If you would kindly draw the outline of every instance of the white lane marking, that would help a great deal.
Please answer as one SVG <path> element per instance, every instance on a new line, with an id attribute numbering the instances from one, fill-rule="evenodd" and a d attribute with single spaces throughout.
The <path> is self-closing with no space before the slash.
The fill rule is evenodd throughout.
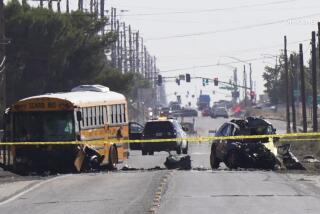
<path id="1" fill-rule="evenodd" d="M 43 181 L 31 186 L 31 187 L 23 191 L 18 193 L 19 194 L 16 194 L 1 202 L 0 201 L 0 206 L 4 205 L 11 202 L 15 200 L 21 196 L 39 187 L 44 184 L 54 181 L 58 179 L 63 178 L 70 176 L 72 175 L 70 174 L 66 175 L 64 175 L 51 178 Z"/>

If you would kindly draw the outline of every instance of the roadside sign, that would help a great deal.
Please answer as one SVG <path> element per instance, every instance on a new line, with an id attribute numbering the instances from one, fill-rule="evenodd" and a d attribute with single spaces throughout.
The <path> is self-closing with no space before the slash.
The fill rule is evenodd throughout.
<path id="1" fill-rule="evenodd" d="M 308 96 L 307 99 L 307 103 L 308 105 L 312 105 L 312 101 L 313 102 L 312 96 Z M 320 104 L 320 96 L 317 96 L 317 104 Z"/>
<path id="2" fill-rule="evenodd" d="M 299 97 L 300 95 L 300 90 L 294 90 L 293 93 L 295 97 Z"/>

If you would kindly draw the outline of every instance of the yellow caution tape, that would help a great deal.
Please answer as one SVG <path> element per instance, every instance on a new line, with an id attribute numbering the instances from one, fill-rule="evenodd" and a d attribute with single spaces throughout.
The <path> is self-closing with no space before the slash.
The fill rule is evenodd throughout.
<path id="1" fill-rule="evenodd" d="M 220 140 L 242 140 L 251 139 L 274 138 L 288 138 L 286 139 L 281 139 L 287 141 L 293 140 L 296 141 L 302 140 L 298 137 L 319 137 L 320 141 L 320 132 L 315 132 L 311 133 L 300 133 L 280 134 L 264 135 L 260 135 L 226 136 L 204 136 L 190 137 L 182 138 L 160 139 L 152 139 L 132 140 L 128 140 L 122 139 L 118 140 L 114 139 L 101 140 L 85 141 L 70 141 L 48 142 L 0 142 L 0 145 L 73 145 L 89 144 L 92 145 L 99 145 L 111 143 L 149 143 L 170 142 L 177 141 L 200 142 L 204 142 Z M 315 140 L 314 138 L 311 139 Z"/>

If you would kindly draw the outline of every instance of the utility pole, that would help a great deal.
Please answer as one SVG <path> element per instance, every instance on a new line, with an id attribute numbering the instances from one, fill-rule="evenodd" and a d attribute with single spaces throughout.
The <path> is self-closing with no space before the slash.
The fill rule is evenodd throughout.
<path id="1" fill-rule="evenodd" d="M 83 11 L 83 0 L 78 0 L 78 10 Z"/>
<path id="2" fill-rule="evenodd" d="M 66 0 L 66 12 L 69 13 L 70 12 L 69 7 L 69 0 Z M 41 0 L 41 1 L 42 1 L 43 0 Z"/>
<path id="3" fill-rule="evenodd" d="M 150 74 L 149 63 L 149 56 L 145 45 L 144 47 L 144 68 L 145 76 L 146 78 L 150 78 Z"/>
<path id="4" fill-rule="evenodd" d="M 234 68 L 234 75 L 233 73 L 234 77 L 234 81 L 233 79 L 234 83 L 234 88 L 233 101 L 235 105 L 237 102 L 238 86 L 237 88 L 238 83 L 237 72 L 237 68 Z"/>
<path id="5" fill-rule="evenodd" d="M 155 88 L 157 84 L 156 83 L 157 71 L 156 62 L 156 58 L 157 57 L 153 56 L 153 70 L 154 74 L 153 72 L 154 79 L 153 77 L 154 85 Z"/>
<path id="6" fill-rule="evenodd" d="M 130 72 L 134 72 L 135 71 L 133 65 L 133 50 L 132 39 L 132 35 L 131 26 L 130 24 L 128 29 L 129 37 L 129 60 Z"/>
<path id="7" fill-rule="evenodd" d="M 117 20 L 116 23 L 117 40 L 116 45 L 116 68 L 120 69 L 120 65 L 119 60 L 120 62 L 119 58 L 120 60 L 120 37 L 119 20 Z"/>
<path id="8" fill-rule="evenodd" d="M 136 51 L 135 58 L 135 66 L 136 72 L 138 72 L 139 74 L 140 68 L 140 64 L 139 60 L 140 62 L 139 55 L 139 38 L 140 40 L 139 36 L 139 32 L 140 31 L 136 32 L 135 36 L 136 48 L 135 53 Z"/>
<path id="9" fill-rule="evenodd" d="M 116 68 L 116 41 L 114 41 L 111 48 L 111 61 L 112 67 Z M 116 29 L 116 18 L 115 20 L 116 14 L 116 8 L 113 8 L 112 6 L 111 11 L 111 32 L 114 33 Z"/>
<path id="10" fill-rule="evenodd" d="M 295 101 L 294 90 L 295 74 L 295 69 L 294 58 L 292 54 L 290 56 L 291 67 L 290 80 L 290 86 L 291 98 L 292 116 L 292 129 L 295 134 L 297 132 L 296 125 L 296 116 Z"/>
<path id="11" fill-rule="evenodd" d="M 90 0 L 90 13 L 93 13 L 93 1 L 95 0 Z"/>
<path id="12" fill-rule="evenodd" d="M 303 132 L 307 132 L 307 128 L 306 111 L 306 105 L 305 88 L 305 84 L 304 67 L 303 50 L 303 45 L 301 44 L 299 44 L 299 53 L 300 63 L 301 81 L 301 97 L 302 107 L 303 125 Z"/>
<path id="13" fill-rule="evenodd" d="M 145 60 L 144 62 L 145 54 L 144 56 L 145 52 L 143 41 L 143 38 L 141 38 L 141 44 L 140 42 L 141 46 L 140 59 L 139 63 L 140 61 L 140 72 L 144 77 L 148 77 L 147 76 L 145 69 L 145 64 L 144 66 Z"/>
<path id="14" fill-rule="evenodd" d="M 136 51 L 134 45 L 134 44 L 136 40 L 135 36 L 137 35 L 134 33 L 132 35 L 133 48 L 132 51 L 132 57 L 133 61 L 132 59 L 133 67 L 133 71 L 136 72 L 137 72 L 136 61 Z"/>
<path id="15" fill-rule="evenodd" d="M 124 73 L 127 73 L 128 71 L 128 64 L 127 49 L 127 41 L 126 26 L 124 21 L 123 24 L 123 42 L 124 46 L 123 44 L 124 54 Z"/>
<path id="16" fill-rule="evenodd" d="M 123 72 L 123 65 L 122 67 L 123 59 L 123 33 L 121 30 L 120 35 L 120 43 L 119 47 L 120 51 L 118 59 L 118 65 L 119 69 L 121 72 L 122 74 Z"/>
<path id="17" fill-rule="evenodd" d="M 287 38 L 288 37 L 284 36 L 284 54 L 285 72 L 285 79 L 286 97 L 286 111 L 287 129 L 287 133 L 290 133 L 291 131 L 290 114 L 290 108 L 289 101 L 290 103 L 289 94 L 289 76 L 288 65 L 287 48 Z"/>
<path id="18" fill-rule="evenodd" d="M 250 102 L 252 105 L 253 101 L 253 95 L 252 97 L 253 89 L 252 74 L 252 66 L 250 62 L 249 64 L 250 72 L 249 70 L 250 74 L 249 72 L 250 84 Z"/>
<path id="19" fill-rule="evenodd" d="M 311 43 L 312 47 L 312 86 L 313 110 L 313 131 L 316 132 L 318 131 L 318 127 L 317 110 L 317 66 L 316 57 L 317 59 L 316 52 L 316 33 L 314 30 L 312 33 L 312 39 Z"/>
<path id="20" fill-rule="evenodd" d="M 61 13 L 60 1 L 62 0 L 57 0 L 57 9 L 58 13 Z"/>
<path id="21" fill-rule="evenodd" d="M 7 98 L 6 91 L 6 79 L 5 60 L 6 62 L 5 53 L 5 42 L 6 44 L 5 37 L 5 32 L 4 13 L 4 8 L 3 10 L 4 5 L 3 0 L 0 0 L 0 94 L 0 111 L 3 112 L 7 105 L 6 100 L 7 102 L 6 96 Z M 1 118 L 0 121 L 2 121 Z"/>
<path id="22" fill-rule="evenodd" d="M 52 10 L 52 0 L 48 0 L 48 6 L 49 10 Z"/>
<path id="23" fill-rule="evenodd" d="M 244 91 L 245 106 L 246 108 L 247 106 L 247 100 L 248 102 L 247 95 L 247 78 L 246 71 L 246 67 L 244 64 L 244 71 L 243 76 L 244 74 L 243 79 L 245 88 Z"/>
<path id="24" fill-rule="evenodd" d="M 105 1 L 104 3 L 105 0 L 100 0 L 100 17 L 103 18 L 104 18 L 105 15 L 104 14 L 105 10 L 104 12 L 105 5 Z"/>

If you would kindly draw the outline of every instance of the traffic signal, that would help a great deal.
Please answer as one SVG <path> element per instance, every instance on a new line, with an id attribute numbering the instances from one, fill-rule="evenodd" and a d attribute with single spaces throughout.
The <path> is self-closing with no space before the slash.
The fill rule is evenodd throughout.
<path id="1" fill-rule="evenodd" d="M 214 78 L 214 86 L 218 86 L 219 80 L 218 82 L 218 78 Z"/>
<path id="2" fill-rule="evenodd" d="M 210 84 L 209 83 L 209 79 L 206 79 L 206 85 Z"/>
<path id="3" fill-rule="evenodd" d="M 191 82 L 191 78 L 190 74 L 186 74 L 186 82 Z"/>
<path id="4" fill-rule="evenodd" d="M 177 85 L 181 86 L 180 85 L 180 79 L 178 78 L 176 78 L 176 81 Z"/>
<path id="5" fill-rule="evenodd" d="M 202 81 L 202 85 L 205 86 L 206 85 L 206 81 L 203 77 Z"/>
<path id="6" fill-rule="evenodd" d="M 162 85 L 162 75 L 158 75 L 157 81 L 157 85 L 160 86 Z"/>

